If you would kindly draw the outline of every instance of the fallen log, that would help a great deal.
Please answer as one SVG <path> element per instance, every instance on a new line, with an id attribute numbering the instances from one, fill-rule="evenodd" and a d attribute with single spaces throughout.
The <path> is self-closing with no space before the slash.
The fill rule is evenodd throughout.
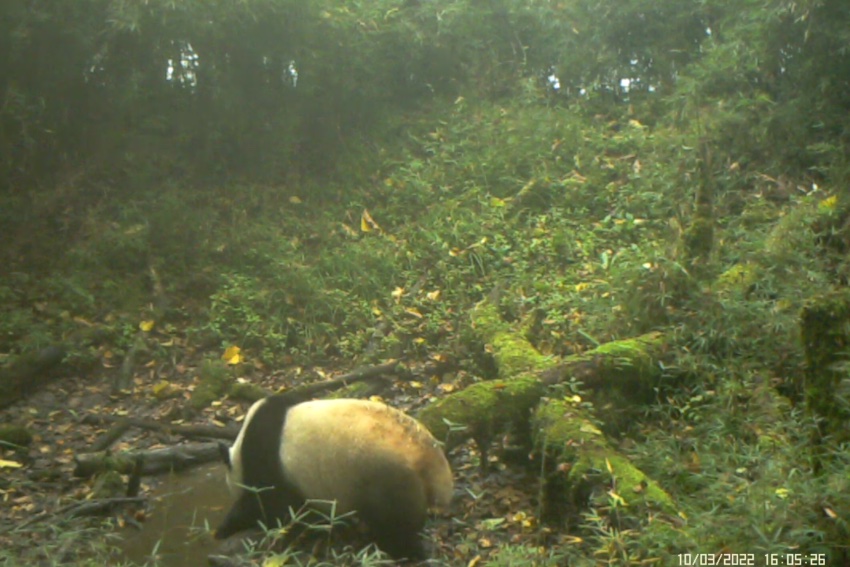
<path id="1" fill-rule="evenodd" d="M 399 364 L 398 360 L 392 359 L 382 364 L 358 369 L 333 379 L 304 385 L 285 390 L 285 394 L 293 399 L 298 401 L 307 400 L 313 397 L 318 393 L 348 386 L 355 382 L 385 379 L 387 375 L 399 374 Z"/>
<path id="2" fill-rule="evenodd" d="M 419 412 L 418 418 L 449 450 L 471 438 L 479 448 L 481 468 L 486 469 L 489 447 L 497 435 L 510 430 L 517 444 L 541 463 L 542 507 L 547 520 L 561 524 L 566 519 L 560 514 L 565 510 L 580 511 L 598 503 L 589 501 L 588 495 L 600 493 L 633 505 L 627 509 L 630 515 L 648 517 L 659 511 L 673 517 L 678 510 L 671 497 L 656 483 L 619 452 L 604 430 L 621 431 L 622 417 L 638 409 L 641 401 L 649 401 L 662 376 L 660 358 L 667 351 L 665 335 L 652 333 L 631 339 L 610 342 L 590 351 L 558 361 L 540 353 L 516 330 L 502 320 L 496 307 L 485 300 L 472 312 L 472 322 L 497 364 L 498 379 L 478 383 L 443 397 Z M 576 387 L 587 399 L 575 394 Z"/>
<path id="3" fill-rule="evenodd" d="M 131 474 L 137 466 L 137 462 L 141 462 L 141 475 L 145 476 L 183 470 L 187 468 L 201 464 L 215 461 L 220 458 L 219 443 L 215 442 L 183 444 L 165 448 L 145 451 L 128 451 L 117 454 L 101 453 L 82 453 L 74 457 L 75 465 L 74 476 L 81 478 L 87 478 L 109 471 L 115 471 L 121 474 Z"/>
<path id="4" fill-rule="evenodd" d="M 81 423 L 89 425 L 115 424 L 117 428 L 122 429 L 126 427 L 136 427 L 142 429 L 159 431 L 171 435 L 175 435 L 190 438 L 234 440 L 240 428 L 232 428 L 204 425 L 179 425 L 143 419 L 109 415 L 87 414 L 82 418 Z M 102 450 L 107 447 L 100 447 L 96 450 Z M 98 445 L 104 442 L 99 441 Z"/>

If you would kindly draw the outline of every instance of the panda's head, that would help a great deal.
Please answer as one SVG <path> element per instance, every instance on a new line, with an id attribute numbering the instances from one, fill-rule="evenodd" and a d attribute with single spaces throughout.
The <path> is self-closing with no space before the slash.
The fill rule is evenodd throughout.
<path id="1" fill-rule="evenodd" d="M 243 421 L 243 425 L 233 444 L 229 447 L 223 443 L 219 443 L 219 449 L 220 455 L 227 468 L 226 480 L 232 493 L 237 494 L 241 491 L 241 487 L 246 484 L 243 472 L 243 466 L 245 451 L 243 447 L 246 437 L 250 431 L 247 447 L 248 451 L 248 462 L 255 462 L 253 452 L 264 452 L 269 448 L 273 449 L 272 453 L 276 454 L 281 443 L 282 427 L 285 420 L 286 408 L 274 408 L 280 405 L 274 402 L 268 402 L 274 398 L 270 397 L 258 400 L 250 407 Z M 256 434 L 264 431 L 268 432 L 268 438 L 262 437 L 258 438 Z M 255 417 L 259 418 L 255 424 Z"/>
<path id="2" fill-rule="evenodd" d="M 223 539 L 241 530 L 255 527 L 259 520 L 268 525 L 286 509 L 293 496 L 286 482 L 280 457 L 283 440 L 283 429 L 287 413 L 293 402 L 282 396 L 270 396 L 254 403 L 246 414 L 241 430 L 231 448 L 219 443 L 220 454 L 227 467 L 227 483 L 231 491 L 236 497 L 236 501 L 223 522 L 216 531 L 216 538 Z M 259 491 L 247 492 L 246 487 Z"/>

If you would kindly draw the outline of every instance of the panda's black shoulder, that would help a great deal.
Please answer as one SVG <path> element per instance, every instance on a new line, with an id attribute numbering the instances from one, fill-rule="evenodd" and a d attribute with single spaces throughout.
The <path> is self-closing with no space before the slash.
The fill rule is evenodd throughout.
<path id="1" fill-rule="evenodd" d="M 284 395 L 277 394 L 267 397 L 254 413 L 246 427 L 245 434 L 241 445 L 240 456 L 243 466 L 243 483 L 249 486 L 260 487 L 276 484 L 283 474 L 280 458 L 280 450 L 282 443 L 283 428 L 289 410 L 295 403 Z"/>

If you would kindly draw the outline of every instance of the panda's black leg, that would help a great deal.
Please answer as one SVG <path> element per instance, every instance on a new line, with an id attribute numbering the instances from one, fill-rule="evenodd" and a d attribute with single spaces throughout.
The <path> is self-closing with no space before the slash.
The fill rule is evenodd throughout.
<path id="1" fill-rule="evenodd" d="M 255 494 L 248 493 L 243 491 L 233 505 L 223 521 L 215 531 L 215 539 L 225 539 L 238 532 L 247 529 L 256 527 L 258 521 L 261 517 L 261 512 L 258 499 Z"/>
<path id="2" fill-rule="evenodd" d="M 427 504 L 424 488 L 415 472 L 391 466 L 383 466 L 375 471 L 362 486 L 361 505 L 357 507 L 361 518 L 368 526 L 375 542 L 381 549 L 396 559 L 404 558 L 418 560 L 427 558 L 427 553 L 420 534 L 424 526 L 427 514 Z"/>
<path id="3" fill-rule="evenodd" d="M 395 559 L 405 559 L 417 561 L 426 559 L 428 555 L 420 533 L 421 526 L 406 525 L 386 521 L 368 522 L 377 546 Z"/>

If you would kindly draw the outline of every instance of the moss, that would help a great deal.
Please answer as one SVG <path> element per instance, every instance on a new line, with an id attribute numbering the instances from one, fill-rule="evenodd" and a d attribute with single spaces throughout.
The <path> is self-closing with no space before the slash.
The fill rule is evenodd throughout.
<path id="1" fill-rule="evenodd" d="M 601 430 L 592 423 L 588 410 L 576 406 L 569 402 L 550 400 L 546 403 L 542 404 L 535 410 L 532 420 L 533 428 L 538 436 L 542 434 L 544 438 L 539 440 L 546 447 L 561 447 L 563 452 L 561 456 L 571 461 L 575 460 L 580 452 L 593 448 L 608 449 L 607 441 Z"/>
<path id="2" fill-rule="evenodd" d="M 8 444 L 20 447 L 26 447 L 32 442 L 33 438 L 31 433 L 26 427 L 18 425 L 11 424 L 0 426 L 0 446 Z"/>
<path id="3" fill-rule="evenodd" d="M 685 231 L 683 237 L 683 241 L 686 253 L 689 258 L 696 260 L 703 260 L 707 259 L 713 247 L 714 227 L 713 219 L 699 216 L 694 218 L 692 223 Z"/>
<path id="4" fill-rule="evenodd" d="M 250 402 L 254 402 L 265 397 L 269 394 L 266 390 L 259 386 L 249 382 L 238 382 L 238 381 L 231 384 L 228 390 L 228 394 L 231 398 Z"/>
<path id="5" fill-rule="evenodd" d="M 747 261 L 746 263 L 736 264 L 721 274 L 717 279 L 715 285 L 715 289 L 719 293 L 735 292 L 745 294 L 751 290 L 758 282 L 762 275 L 761 267 L 756 264 Z"/>
<path id="6" fill-rule="evenodd" d="M 657 365 L 653 364 L 654 357 L 653 353 L 663 347 L 664 339 L 661 333 L 653 332 L 635 338 L 608 342 L 591 351 L 595 355 L 601 357 L 602 371 L 621 373 L 625 368 L 632 374 L 637 373 L 640 383 L 647 383 L 648 378 L 654 378 L 657 374 Z"/>
<path id="7" fill-rule="evenodd" d="M 192 393 L 189 405 L 195 410 L 199 410 L 209 406 L 212 402 L 221 398 L 228 390 L 233 379 L 227 367 L 221 361 L 208 361 L 203 363 L 200 369 L 200 382 Z"/>
<path id="8" fill-rule="evenodd" d="M 604 477 L 601 481 L 613 487 L 612 492 L 619 496 L 625 506 L 645 506 L 672 514 L 677 514 L 677 509 L 672 499 L 657 483 L 636 467 L 625 457 L 612 451 L 606 451 L 597 453 L 592 452 L 584 453 L 580 459 L 573 465 L 568 478 L 571 483 L 579 484 L 585 481 L 589 474 L 597 474 L 601 471 Z M 594 492 L 606 500 L 602 502 L 595 502 L 594 505 L 606 505 L 611 493 Z"/>
<path id="9" fill-rule="evenodd" d="M 512 377 L 528 371 L 542 370 L 554 366 L 555 362 L 551 357 L 542 355 L 511 326 L 502 321 L 497 307 L 486 301 L 479 304 L 473 312 L 473 323 L 479 335 L 485 342 L 490 344 L 493 355 L 497 363 L 499 376 L 505 378 Z"/>
<path id="10" fill-rule="evenodd" d="M 604 485 L 614 487 L 613 490 L 627 506 L 638 504 L 662 510 L 668 513 L 676 513 L 676 507 L 671 497 L 654 481 L 613 448 L 602 433 L 592 422 L 587 410 L 564 400 L 550 400 L 535 410 L 533 421 L 540 445 L 547 452 L 557 452 L 554 456 L 555 462 L 565 462 L 570 464 L 566 478 L 554 478 L 552 482 L 565 482 L 567 490 L 573 494 L 602 494 L 606 502 L 596 502 L 597 505 L 607 505 L 608 491 L 592 490 L 593 486 Z M 569 500 L 578 501 L 583 499 L 573 495 Z"/>
<path id="11" fill-rule="evenodd" d="M 98 476 L 93 487 L 92 492 L 94 498 L 111 498 L 123 496 L 125 492 L 124 482 L 120 473 L 114 470 L 110 470 Z"/>
<path id="12" fill-rule="evenodd" d="M 527 375 L 508 381 L 497 380 L 475 384 L 461 391 L 437 401 L 423 409 L 417 417 L 432 433 L 438 439 L 445 441 L 449 448 L 471 437 L 485 444 L 489 438 L 507 424 L 521 425 L 526 422 L 530 410 L 538 401 L 545 388 L 535 377 Z M 452 432 L 452 425 L 461 426 L 463 431 Z"/>
<path id="13" fill-rule="evenodd" d="M 606 343 L 591 351 L 565 358 L 563 363 L 578 369 L 585 367 L 590 369 L 583 373 L 573 374 L 592 390 L 594 405 L 599 408 L 614 407 L 618 411 L 605 415 L 606 432 L 611 433 L 617 432 L 633 423 L 634 412 L 640 411 L 638 403 L 651 403 L 655 396 L 655 388 L 661 379 L 661 367 L 657 362 L 663 355 L 666 348 L 666 338 L 662 333 L 652 332 L 633 338 Z"/>
<path id="14" fill-rule="evenodd" d="M 808 300 L 803 307 L 801 313 L 801 336 L 805 352 L 806 366 L 805 381 L 801 385 L 804 392 L 809 411 L 823 420 L 823 425 L 826 433 L 839 436 L 841 440 L 849 438 L 845 426 L 850 417 L 850 413 L 847 409 L 848 396 L 844 394 L 844 387 L 850 377 L 846 368 L 848 360 L 847 349 L 850 344 L 850 291 L 842 290 L 822 295 Z"/>

